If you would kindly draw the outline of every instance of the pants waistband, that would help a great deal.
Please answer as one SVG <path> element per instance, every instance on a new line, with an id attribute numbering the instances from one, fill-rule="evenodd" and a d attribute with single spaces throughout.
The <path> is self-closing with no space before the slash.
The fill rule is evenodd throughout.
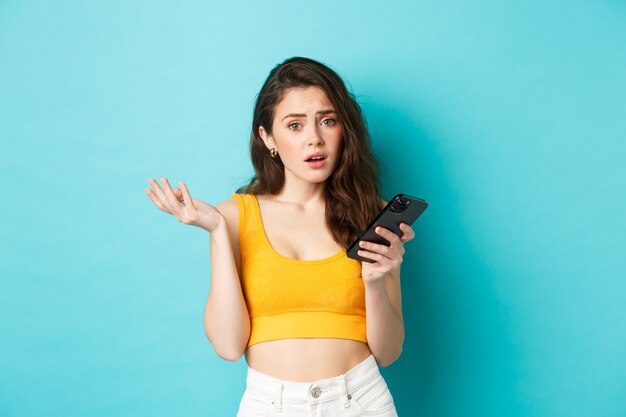
<path id="1" fill-rule="evenodd" d="M 314 403 L 334 400 L 341 397 L 346 408 L 349 404 L 349 397 L 351 393 L 376 378 L 382 377 L 375 358 L 373 354 L 344 374 L 335 377 L 309 382 L 284 381 L 262 373 L 248 366 L 246 389 L 253 395 L 264 398 L 271 398 L 275 408 L 280 411 L 283 402 L 294 403 Z"/>

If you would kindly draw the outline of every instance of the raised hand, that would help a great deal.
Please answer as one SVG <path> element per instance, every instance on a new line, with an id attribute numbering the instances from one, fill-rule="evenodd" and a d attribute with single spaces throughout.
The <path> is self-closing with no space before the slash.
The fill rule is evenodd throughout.
<path id="1" fill-rule="evenodd" d="M 182 181 L 179 184 L 181 188 L 176 188 L 172 189 L 166 178 L 161 178 L 162 188 L 153 177 L 148 180 L 152 187 L 145 190 L 148 196 L 159 209 L 174 216 L 177 220 L 185 224 L 193 225 L 204 229 L 211 232 L 221 224 L 225 223 L 225 219 L 217 208 L 200 200 L 191 198 L 188 188 Z"/>

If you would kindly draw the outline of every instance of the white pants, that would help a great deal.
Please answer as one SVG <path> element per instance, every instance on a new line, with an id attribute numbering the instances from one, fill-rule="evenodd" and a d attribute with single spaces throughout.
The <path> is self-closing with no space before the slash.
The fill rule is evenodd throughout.
<path id="1" fill-rule="evenodd" d="M 393 398 L 379 369 L 374 356 L 370 355 L 367 359 L 354 367 L 345 374 L 332 378 L 310 382 L 300 382 L 280 380 L 248 367 L 246 389 L 241 400 L 237 417 L 267 417 L 271 416 L 298 417 L 350 417 L 365 416 L 398 417 Z"/>

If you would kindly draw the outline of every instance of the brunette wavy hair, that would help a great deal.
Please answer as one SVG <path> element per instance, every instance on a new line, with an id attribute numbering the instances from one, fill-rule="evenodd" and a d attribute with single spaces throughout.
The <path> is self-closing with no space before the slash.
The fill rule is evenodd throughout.
<path id="1" fill-rule="evenodd" d="M 257 195 L 269 194 L 277 195 L 284 185 L 284 166 L 279 156 L 273 159 L 259 134 L 259 127 L 262 126 L 271 135 L 276 106 L 290 88 L 316 86 L 322 88 L 335 108 L 339 121 L 343 127 L 343 137 L 339 158 L 334 171 L 327 180 L 324 194 L 325 202 L 325 222 L 335 241 L 346 248 L 356 239 L 384 206 L 380 193 L 379 166 L 371 146 L 371 141 L 364 116 L 353 94 L 349 92 L 340 76 L 326 65 L 311 59 L 302 57 L 292 57 L 275 66 L 269 74 L 256 98 L 253 116 L 250 143 L 251 159 L 255 173 L 247 185 L 238 188 L 236 192 Z"/>

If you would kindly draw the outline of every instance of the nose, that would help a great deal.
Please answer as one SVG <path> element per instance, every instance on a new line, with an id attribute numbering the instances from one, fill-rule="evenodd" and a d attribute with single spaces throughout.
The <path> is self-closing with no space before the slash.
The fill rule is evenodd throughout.
<path id="1" fill-rule="evenodd" d="M 324 143 L 321 135 L 315 130 L 311 133 L 311 134 L 308 141 L 310 145 L 320 145 Z"/>

